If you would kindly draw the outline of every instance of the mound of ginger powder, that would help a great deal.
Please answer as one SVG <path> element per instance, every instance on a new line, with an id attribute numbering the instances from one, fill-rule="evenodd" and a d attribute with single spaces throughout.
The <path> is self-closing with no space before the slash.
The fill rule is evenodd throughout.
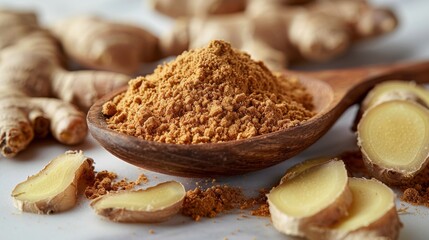
<path id="1" fill-rule="evenodd" d="M 157 67 L 153 74 L 130 80 L 127 91 L 118 95 L 103 105 L 102 113 L 106 116 L 108 127 L 116 131 L 147 140 L 168 143 L 185 144 L 214 143 L 242 139 L 273 132 L 299 125 L 313 116 L 312 107 L 312 97 L 296 79 L 270 72 L 263 63 L 252 60 L 249 55 L 232 48 L 230 44 L 216 39 L 204 48 L 184 52 L 173 61 Z"/>

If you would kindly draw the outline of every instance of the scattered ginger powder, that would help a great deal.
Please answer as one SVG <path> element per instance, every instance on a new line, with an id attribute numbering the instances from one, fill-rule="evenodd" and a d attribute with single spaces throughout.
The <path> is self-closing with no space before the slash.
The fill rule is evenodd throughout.
<path id="1" fill-rule="evenodd" d="M 130 135 L 152 141 L 181 144 L 214 143 L 247 138 L 276 131 L 298 125 L 313 116 L 312 107 L 312 97 L 296 79 L 288 78 L 280 74 L 274 74 L 269 71 L 262 62 L 257 62 L 251 59 L 249 55 L 234 49 L 228 43 L 221 41 L 213 41 L 205 48 L 185 52 L 173 61 L 160 66 L 155 70 L 153 74 L 131 80 L 127 91 L 117 96 L 103 106 L 102 113 L 108 117 L 107 121 L 109 128 Z"/>

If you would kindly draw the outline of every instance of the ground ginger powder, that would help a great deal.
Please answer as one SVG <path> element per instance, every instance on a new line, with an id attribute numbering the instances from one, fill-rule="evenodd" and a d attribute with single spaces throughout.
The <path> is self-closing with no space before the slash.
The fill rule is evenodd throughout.
<path id="1" fill-rule="evenodd" d="M 183 215 L 192 217 L 195 221 L 199 221 L 203 217 L 208 217 L 212 218 L 216 216 L 221 213 L 238 208 L 239 208 L 242 202 L 246 200 L 241 189 L 224 185 L 216 185 L 204 190 L 200 188 L 196 188 L 192 190 L 187 191 L 186 196 L 183 203 L 182 213 Z"/>
<path id="2" fill-rule="evenodd" d="M 252 60 L 249 55 L 234 49 L 228 43 L 221 41 L 213 41 L 205 48 L 185 52 L 173 61 L 160 66 L 155 70 L 153 74 L 131 80 L 127 91 L 117 96 L 103 106 L 103 114 L 108 117 L 107 121 L 109 128 L 130 135 L 152 141 L 181 144 L 214 143 L 247 138 L 276 131 L 298 125 L 313 116 L 312 107 L 312 97 L 296 79 L 288 78 L 280 74 L 275 75 L 268 70 L 263 63 Z"/>

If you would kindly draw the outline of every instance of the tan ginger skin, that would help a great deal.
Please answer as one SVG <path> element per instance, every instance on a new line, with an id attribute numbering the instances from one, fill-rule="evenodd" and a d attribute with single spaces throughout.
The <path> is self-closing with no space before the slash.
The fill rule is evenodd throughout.
<path id="1" fill-rule="evenodd" d="M 252 0 L 150 0 L 150 4 L 153 9 L 161 13 L 174 18 L 187 17 L 195 17 L 216 15 L 227 14 L 235 13 L 244 11 L 249 4 L 252 4 Z M 265 2 L 265 4 L 274 3 L 274 4 L 289 5 L 301 4 L 311 2 L 315 0 L 270 0 Z"/>
<path id="2" fill-rule="evenodd" d="M 273 70 L 279 70 L 290 64 L 305 61 L 324 61 L 329 60 L 342 54 L 356 41 L 382 35 L 394 30 L 397 25 L 397 20 L 394 14 L 388 9 L 373 7 L 364 0 L 316 0 L 304 5 L 290 5 L 284 6 L 281 2 L 276 4 L 269 4 L 265 1 L 255 0 L 247 7 L 246 12 L 219 16 L 203 17 L 177 20 L 174 29 L 161 39 L 161 48 L 164 56 L 179 55 L 183 50 L 198 48 L 203 46 L 213 39 L 222 39 L 231 43 L 233 47 L 246 51 L 255 59 L 264 61 Z"/>
<path id="3" fill-rule="evenodd" d="M 137 72 L 141 63 L 155 61 L 161 58 L 159 47 L 159 41 L 157 37 L 140 27 L 134 26 L 129 24 L 113 22 L 94 16 L 77 16 L 61 21 L 52 27 L 52 31 L 61 42 L 67 54 L 81 65 L 96 69 L 106 70 L 129 74 Z"/>
<path id="4" fill-rule="evenodd" d="M 214 15 L 218 15 L 238 12 L 243 11 L 246 7 L 247 0 L 181 0 L 151 0 L 150 3 L 152 8 L 159 12 L 174 18 L 183 17 L 197 16 Z"/>
<path id="5" fill-rule="evenodd" d="M 6 10 L 0 10 L 0 69 L 0 108 L 2 112 L 0 119 L 0 149 L 2 156 L 13 157 L 19 152 L 25 149 L 34 137 L 45 137 L 50 131 L 54 138 L 64 144 L 76 144 L 83 141 L 87 133 L 85 114 L 77 109 L 73 104 L 86 111 L 95 100 L 113 89 L 126 84 L 130 77 L 120 74 L 107 72 L 87 71 L 69 72 L 63 68 L 64 57 L 56 40 L 46 31 L 38 26 L 36 14 L 28 12 L 18 12 Z"/>

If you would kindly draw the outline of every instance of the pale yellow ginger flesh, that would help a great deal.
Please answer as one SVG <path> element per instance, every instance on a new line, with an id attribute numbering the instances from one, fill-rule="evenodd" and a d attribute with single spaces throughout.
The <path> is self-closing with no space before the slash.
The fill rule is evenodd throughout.
<path id="1" fill-rule="evenodd" d="M 317 166 L 312 167 L 304 171 L 300 174 L 292 178 L 285 181 L 281 184 L 273 189 L 267 196 L 271 215 L 274 227 L 281 232 L 291 235 L 300 236 L 304 236 L 307 229 L 312 226 L 327 226 L 347 214 L 347 209 L 351 203 L 351 193 L 348 187 L 348 180 L 346 168 L 342 161 L 330 161 L 330 162 Z"/>
<path id="2" fill-rule="evenodd" d="M 269 193 L 270 201 L 278 207 L 283 213 L 296 217 L 304 217 L 313 215 L 323 209 L 333 201 L 335 197 L 341 194 L 347 181 L 347 174 L 342 162 L 332 162 L 312 171 L 305 172 L 275 188 L 275 189 Z"/>
<path id="3" fill-rule="evenodd" d="M 306 236 L 310 239 L 324 240 L 333 239 L 397 239 L 402 224 L 400 223 L 395 204 L 395 196 L 392 190 L 380 182 L 374 179 L 370 180 L 362 178 L 349 178 L 349 186 L 353 196 L 353 202 L 349 209 L 349 215 L 341 219 L 334 225 L 328 228 L 322 229 L 312 229 L 315 230 Z"/>
<path id="4" fill-rule="evenodd" d="M 359 121 L 366 110 L 383 102 L 394 100 L 408 100 L 412 101 L 417 102 L 425 106 L 429 106 L 429 92 L 423 87 L 418 85 L 414 82 L 406 81 L 395 80 L 391 80 L 376 85 L 365 97 L 361 104 L 357 115 L 355 121 L 354 130 L 356 130 L 356 127 Z"/>
<path id="5" fill-rule="evenodd" d="M 41 214 L 48 214 L 54 212 L 59 212 L 67 210 L 73 207 L 77 201 L 77 197 L 79 182 L 84 180 L 82 177 L 92 171 L 92 160 L 84 156 L 81 151 L 69 151 L 52 160 L 46 167 L 37 174 L 28 178 L 27 180 L 17 185 L 12 192 L 12 196 L 16 207 L 23 211 Z"/>
<path id="6" fill-rule="evenodd" d="M 407 99 L 415 101 L 415 100 L 419 101 L 420 100 L 424 105 L 429 106 L 429 92 L 424 88 L 418 85 L 413 82 L 396 80 L 384 82 L 379 84 L 370 91 L 363 102 L 360 111 L 364 112 L 371 107 L 376 105 L 384 101 L 388 101 L 390 97 L 393 98 L 407 100 Z"/>
<path id="7" fill-rule="evenodd" d="M 318 158 L 310 159 L 303 162 L 295 165 L 288 169 L 285 174 L 282 178 L 280 182 L 280 184 L 300 174 L 306 170 L 312 167 L 318 166 L 334 159 L 327 157 L 320 157 Z"/>
<path id="8" fill-rule="evenodd" d="M 158 222 L 167 220 L 170 217 L 180 211 L 186 192 L 182 184 L 174 181 L 169 181 L 157 185 L 144 190 L 126 191 L 122 191 L 101 196 L 90 203 L 93 209 L 100 215 L 107 217 L 113 221 L 126 222 Z"/>
<path id="9" fill-rule="evenodd" d="M 383 184 L 375 180 L 360 179 L 354 178 L 349 178 L 349 186 L 353 196 L 353 201 L 351 206 L 349 209 L 349 215 L 333 226 L 332 228 L 345 231 L 353 231 L 362 227 L 367 226 L 381 218 L 390 210 L 395 207 L 395 196 L 392 190 Z"/>
<path id="10" fill-rule="evenodd" d="M 366 165 L 373 176 L 383 181 L 392 183 L 399 182 L 412 177 L 425 167 L 427 163 L 429 152 L 429 111 L 424 107 L 416 103 L 409 101 L 394 100 L 382 103 L 366 111 L 359 123 L 358 128 L 358 145 L 360 146 L 364 159 Z"/>

